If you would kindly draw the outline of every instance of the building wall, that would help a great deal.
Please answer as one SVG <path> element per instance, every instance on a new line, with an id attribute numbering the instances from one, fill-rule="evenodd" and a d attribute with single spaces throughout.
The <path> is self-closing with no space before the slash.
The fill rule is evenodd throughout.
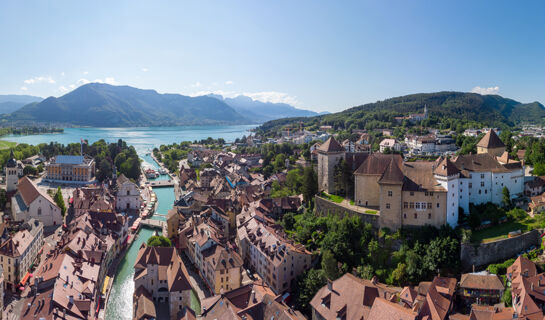
<path id="1" fill-rule="evenodd" d="M 419 192 L 402 191 L 402 213 L 402 224 L 406 226 L 418 226 L 431 225 L 439 227 L 447 223 L 447 192 L 431 192 L 417 191 Z"/>
<path id="2" fill-rule="evenodd" d="M 525 233 L 517 237 L 505 239 L 501 239 L 493 242 L 483 243 L 477 246 L 473 244 L 461 244 L 460 258 L 464 270 L 470 270 L 473 265 L 476 267 L 487 265 L 491 263 L 500 262 L 515 256 L 520 252 L 528 248 L 533 245 L 539 245 L 540 241 L 540 230 L 536 229 Z"/>
<path id="3" fill-rule="evenodd" d="M 490 149 L 477 146 L 477 153 L 480 154 L 484 153 L 488 153 L 494 156 L 500 156 L 504 153 L 505 149 L 505 147 L 491 148 Z"/>
<path id="4" fill-rule="evenodd" d="M 402 197 L 402 184 L 389 185 L 391 184 L 381 184 L 379 189 L 380 213 L 380 217 L 379 219 L 381 227 L 386 227 L 392 230 L 398 230 L 402 225 L 401 213 L 402 205 L 401 201 Z"/>
<path id="5" fill-rule="evenodd" d="M 23 173 L 21 169 L 15 168 L 11 168 L 5 167 L 4 171 L 6 176 L 6 191 L 8 192 L 13 191 L 17 189 L 17 184 L 20 177 L 22 177 Z"/>
<path id="6" fill-rule="evenodd" d="M 135 184 L 131 183 L 125 183 L 119 187 L 116 203 L 116 208 L 119 210 L 127 210 L 125 209 L 138 210 L 141 204 L 140 201 L 140 193 L 138 189 Z"/>
<path id="7" fill-rule="evenodd" d="M 318 151 L 318 185 L 319 191 L 323 191 L 331 194 L 335 192 L 334 179 L 334 168 L 337 163 L 342 159 L 344 159 L 345 153 L 325 153 Z"/>
<path id="8" fill-rule="evenodd" d="M 61 225 L 63 221 L 63 217 L 60 208 L 51 202 L 41 195 L 40 195 L 29 205 L 26 211 L 18 214 L 15 211 L 15 206 L 12 206 L 12 214 L 16 220 L 28 221 L 32 218 L 42 222 L 44 226 L 48 226 Z"/>
<path id="9" fill-rule="evenodd" d="M 365 223 L 370 223 L 374 228 L 379 228 L 379 214 L 374 214 L 362 213 L 355 211 L 350 210 L 345 207 L 341 205 L 323 198 L 316 196 L 315 201 L 316 210 L 317 214 L 322 215 L 334 214 L 342 218 L 344 215 L 357 216 Z"/>
<path id="10" fill-rule="evenodd" d="M 380 175 L 355 175 L 355 204 L 366 207 L 380 207 L 380 190 L 378 182 Z"/>

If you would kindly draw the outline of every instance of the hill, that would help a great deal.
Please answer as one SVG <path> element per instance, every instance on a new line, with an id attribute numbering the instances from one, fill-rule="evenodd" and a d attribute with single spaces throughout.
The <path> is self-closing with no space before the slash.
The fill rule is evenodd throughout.
<path id="1" fill-rule="evenodd" d="M 34 96 L 26 95 L 0 95 L 0 114 L 10 113 L 15 111 L 27 104 L 35 102 L 43 101 L 43 98 Z"/>
<path id="2" fill-rule="evenodd" d="M 299 109 L 289 104 L 283 103 L 275 103 L 258 101 L 246 96 L 242 95 L 232 98 L 225 98 L 220 95 L 209 95 L 226 103 L 238 112 L 254 122 L 263 122 L 276 119 L 292 117 L 306 117 L 319 115 L 316 112 L 307 110 Z"/>
<path id="3" fill-rule="evenodd" d="M 137 126 L 155 126 L 211 124 L 248 124 L 250 120 L 241 115 L 224 102 L 208 96 L 190 97 L 177 94 L 160 94 L 153 90 L 143 90 L 128 86 L 115 86 L 98 83 L 91 83 L 82 86 L 58 98 L 50 97 L 40 102 L 31 103 L 12 113 L 3 117 L 3 121 L 10 121 L 14 123 L 45 123 L 64 124 L 82 126 L 118 127 Z"/>
<path id="4" fill-rule="evenodd" d="M 321 125 L 331 125 L 337 130 L 360 129 L 371 129 L 389 127 L 400 125 L 394 118 L 398 116 L 405 116 L 411 113 L 422 113 L 425 105 L 429 113 L 429 119 L 424 121 L 421 125 L 456 130 L 461 126 L 482 125 L 486 126 L 505 127 L 526 123 L 545 123 L 545 107 L 538 102 L 524 104 L 514 100 L 495 95 L 480 95 L 475 93 L 453 92 L 439 92 L 415 94 L 392 98 L 350 108 L 341 112 L 307 118 L 294 118 L 274 120 L 265 123 L 257 129 L 259 133 L 276 132 L 283 126 L 302 123 L 307 127 L 316 128 Z M 412 124 L 404 122 L 407 127 Z"/>

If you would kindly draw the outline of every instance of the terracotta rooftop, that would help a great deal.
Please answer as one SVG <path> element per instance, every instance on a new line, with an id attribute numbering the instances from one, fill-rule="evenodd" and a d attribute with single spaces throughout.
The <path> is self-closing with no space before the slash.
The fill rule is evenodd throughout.
<path id="1" fill-rule="evenodd" d="M 379 297 L 375 301 L 366 320 L 416 320 L 417 318 L 417 313 L 413 311 L 409 308 L 406 308 L 398 304 Z"/>
<path id="2" fill-rule="evenodd" d="M 322 144 L 318 149 L 319 152 L 344 152 L 345 150 L 336 140 L 334 137 L 330 137 L 327 141 Z"/>
<path id="3" fill-rule="evenodd" d="M 494 274 L 472 273 L 466 273 L 461 276 L 460 284 L 459 284 L 461 288 L 475 289 L 488 290 L 503 290 L 504 286 L 498 276 Z"/>
<path id="4" fill-rule="evenodd" d="M 504 143 L 501 140 L 497 135 L 494 130 L 491 129 L 491 130 L 486 133 L 485 135 L 477 144 L 478 147 L 489 148 L 494 148 L 505 147 Z"/>

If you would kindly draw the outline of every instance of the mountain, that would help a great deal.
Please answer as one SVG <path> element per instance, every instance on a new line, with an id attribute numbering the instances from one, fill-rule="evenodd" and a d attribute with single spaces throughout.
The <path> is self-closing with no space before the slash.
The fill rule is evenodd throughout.
<path id="1" fill-rule="evenodd" d="M 27 123 L 50 123 L 83 126 L 110 127 L 187 125 L 220 124 L 247 124 L 251 122 L 224 102 L 209 96 L 191 97 L 175 94 L 160 94 L 153 90 L 143 90 L 128 86 L 116 86 L 99 83 L 91 83 L 82 86 L 58 98 L 50 97 L 40 102 L 30 103 L 10 114 L 4 116 L 3 121 L 7 121 Z"/>
<path id="2" fill-rule="evenodd" d="M 255 122 L 263 122 L 276 119 L 292 117 L 306 117 L 319 115 L 320 114 L 312 111 L 295 108 L 294 106 L 284 103 L 280 103 L 262 102 L 243 95 L 240 95 L 234 98 L 225 98 L 220 95 L 209 95 L 226 103 L 241 114 Z"/>
<path id="3" fill-rule="evenodd" d="M 326 115 L 304 118 L 294 118 L 274 120 L 265 123 L 257 129 L 261 133 L 274 132 L 286 125 L 303 122 L 307 127 L 312 126 L 316 128 L 321 125 L 330 125 L 338 130 L 359 128 L 360 129 L 370 129 L 400 125 L 393 119 L 397 116 L 405 116 L 411 113 L 421 113 L 426 105 L 429 113 L 429 119 L 427 125 L 436 125 L 443 123 L 448 128 L 456 125 L 471 122 L 482 125 L 503 127 L 526 123 L 545 123 L 545 108 L 540 102 L 523 103 L 496 95 L 482 95 L 474 93 L 450 92 L 443 92 L 412 94 L 358 106 L 339 112 Z"/>
<path id="4" fill-rule="evenodd" d="M 34 96 L 26 95 L 0 95 L 0 114 L 4 114 L 13 112 L 27 104 L 35 102 L 39 102 L 43 100 L 43 98 Z"/>

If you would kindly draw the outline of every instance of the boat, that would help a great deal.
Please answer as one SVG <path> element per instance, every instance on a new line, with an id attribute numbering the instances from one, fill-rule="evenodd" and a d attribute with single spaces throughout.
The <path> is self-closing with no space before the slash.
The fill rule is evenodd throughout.
<path id="1" fill-rule="evenodd" d="M 145 172 L 146 178 L 151 179 L 157 178 L 158 177 L 158 173 L 153 169 L 149 168 L 150 169 L 146 169 Z"/>
<path id="2" fill-rule="evenodd" d="M 159 174 L 161 175 L 165 175 L 168 174 L 167 170 L 165 168 L 161 167 L 159 170 Z"/>

